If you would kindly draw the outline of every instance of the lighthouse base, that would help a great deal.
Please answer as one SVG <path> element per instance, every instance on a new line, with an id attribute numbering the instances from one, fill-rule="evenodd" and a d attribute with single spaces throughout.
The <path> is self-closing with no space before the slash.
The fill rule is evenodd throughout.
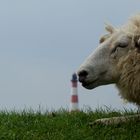
<path id="1" fill-rule="evenodd" d="M 70 111 L 79 111 L 79 108 L 78 103 L 72 103 L 70 106 Z"/>

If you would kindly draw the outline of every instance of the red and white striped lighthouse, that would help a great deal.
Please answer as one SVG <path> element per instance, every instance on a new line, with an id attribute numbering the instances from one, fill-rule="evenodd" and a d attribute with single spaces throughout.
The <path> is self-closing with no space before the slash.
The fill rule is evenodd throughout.
<path id="1" fill-rule="evenodd" d="M 78 82 L 76 73 L 75 72 L 72 76 L 71 85 L 72 83 L 71 94 L 71 98 L 70 107 L 70 111 L 78 111 L 79 110 L 78 99 Z"/>

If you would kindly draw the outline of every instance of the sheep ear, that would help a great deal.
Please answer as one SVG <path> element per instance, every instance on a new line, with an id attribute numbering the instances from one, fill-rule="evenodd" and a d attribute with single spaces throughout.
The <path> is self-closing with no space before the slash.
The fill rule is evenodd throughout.
<path id="1" fill-rule="evenodd" d="M 140 36 L 137 40 L 136 38 L 135 45 L 135 46 L 138 50 L 139 52 L 140 50 Z"/>
<path id="2" fill-rule="evenodd" d="M 113 33 L 114 33 L 116 29 L 111 25 L 109 24 L 105 24 L 106 26 L 105 27 L 106 31 L 107 31 L 112 34 Z"/>

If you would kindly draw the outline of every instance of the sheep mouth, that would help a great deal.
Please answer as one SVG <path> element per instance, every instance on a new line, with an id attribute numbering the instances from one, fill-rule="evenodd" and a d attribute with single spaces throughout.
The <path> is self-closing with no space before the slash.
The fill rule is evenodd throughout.
<path id="1" fill-rule="evenodd" d="M 89 82 L 88 81 L 84 82 L 82 82 L 82 86 L 87 89 L 92 89 L 96 87 L 97 87 L 97 83 L 99 79 L 98 78 L 94 80 Z"/>

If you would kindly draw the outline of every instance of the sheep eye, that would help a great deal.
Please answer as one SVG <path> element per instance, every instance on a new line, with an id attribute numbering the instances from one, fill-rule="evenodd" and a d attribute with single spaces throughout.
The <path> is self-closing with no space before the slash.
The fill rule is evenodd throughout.
<path id="1" fill-rule="evenodd" d="M 119 48 L 125 48 L 129 45 L 128 44 L 127 42 L 118 42 L 120 43 L 116 43 L 115 47 L 112 49 L 111 53 L 117 52 L 115 51 Z"/>
<path id="2" fill-rule="evenodd" d="M 116 47 L 124 48 L 128 46 L 128 42 L 123 42 L 116 44 Z"/>

